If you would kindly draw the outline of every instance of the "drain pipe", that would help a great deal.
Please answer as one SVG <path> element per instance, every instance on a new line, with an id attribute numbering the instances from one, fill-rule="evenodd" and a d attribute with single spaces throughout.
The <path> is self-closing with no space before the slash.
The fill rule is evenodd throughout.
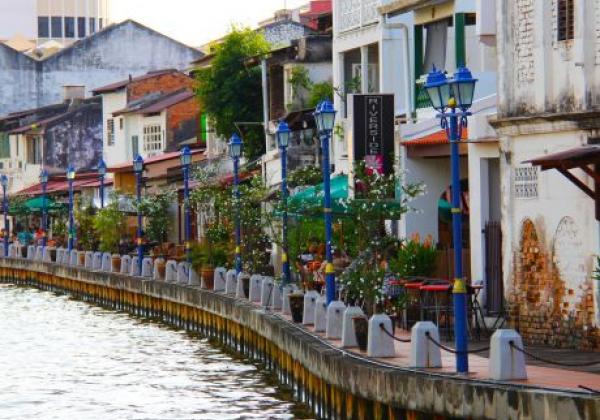
<path id="1" fill-rule="evenodd" d="M 414 111 L 413 106 L 414 102 L 412 98 L 412 90 L 410 71 L 411 69 L 408 25 L 399 22 L 395 23 L 388 23 L 388 14 L 384 14 L 383 29 L 385 30 L 402 29 L 404 45 L 403 51 L 405 67 L 404 75 L 403 79 L 405 92 L 405 111 L 407 115 L 407 121 L 410 119 Z"/>

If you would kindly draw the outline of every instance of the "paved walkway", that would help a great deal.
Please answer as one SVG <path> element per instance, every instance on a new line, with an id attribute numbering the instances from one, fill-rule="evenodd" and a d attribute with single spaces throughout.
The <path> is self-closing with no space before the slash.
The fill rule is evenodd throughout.
<path id="1" fill-rule="evenodd" d="M 500 382 L 497 383 L 508 383 L 539 388 L 589 393 L 579 385 L 600 391 L 600 364 L 591 368 L 582 368 L 550 367 L 539 362 L 533 362 L 528 360 L 527 367 L 528 380 Z M 600 353 L 580 352 L 572 350 L 564 350 L 532 347 L 526 346 L 526 350 L 545 358 L 566 362 L 600 360 Z M 467 377 L 473 380 L 480 380 L 491 381 L 488 374 L 489 364 L 488 354 L 482 353 L 478 355 L 469 355 L 470 372 Z M 374 359 L 388 365 L 408 368 L 409 364 L 410 344 L 395 341 L 396 357 L 390 358 Z M 455 355 L 441 349 L 442 368 L 436 369 L 423 369 L 428 372 L 434 372 L 451 375 L 456 375 L 455 366 Z M 296 324 L 302 328 L 326 341 L 335 347 L 341 348 L 341 340 L 325 340 L 325 333 L 315 333 L 313 326 L 303 326 Z M 410 332 L 396 330 L 396 336 L 405 339 L 410 338 Z M 366 353 L 362 352 L 357 348 L 352 348 L 344 350 L 367 358 Z M 486 347 L 487 341 L 482 340 L 472 344 L 472 348 Z M 281 316 L 291 321 L 291 317 L 275 312 Z M 447 343 L 450 347 L 454 347 L 452 343 Z"/>

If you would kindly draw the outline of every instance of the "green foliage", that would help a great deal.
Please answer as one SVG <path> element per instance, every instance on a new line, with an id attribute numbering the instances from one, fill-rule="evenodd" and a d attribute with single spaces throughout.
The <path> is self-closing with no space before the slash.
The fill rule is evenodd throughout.
<path id="1" fill-rule="evenodd" d="M 92 250 L 96 249 L 98 242 L 97 233 L 94 226 L 94 221 L 95 211 L 91 200 L 80 196 L 75 199 L 74 211 L 74 215 L 76 226 L 76 242 L 79 249 L 86 250 Z"/>
<path id="2" fill-rule="evenodd" d="M 593 277 L 595 280 L 600 282 L 600 256 L 597 256 L 596 259 L 596 267 L 594 271 Z"/>
<path id="3" fill-rule="evenodd" d="M 215 54 L 210 66 L 200 69 L 197 73 L 197 95 L 204 108 L 209 116 L 217 134 L 222 137 L 228 138 L 237 130 L 235 122 L 249 122 L 262 121 L 262 91 L 261 72 L 259 67 L 248 68 L 243 64 L 246 58 L 268 52 L 270 48 L 263 35 L 248 28 L 233 27 L 231 31 L 215 49 Z M 264 141 L 262 128 L 252 127 L 244 127 L 244 132 L 240 133 L 244 139 L 244 154 L 250 159 L 261 155 L 264 150 Z"/>
<path id="4" fill-rule="evenodd" d="M 115 253 L 119 253 L 119 242 L 122 234 L 125 229 L 125 219 L 124 215 L 119 209 L 119 202 L 115 195 L 112 201 L 102 209 L 99 210 L 94 219 L 93 226 L 99 237 L 99 250 L 103 252 Z"/>
<path id="5" fill-rule="evenodd" d="M 313 108 L 317 106 L 320 102 L 326 99 L 332 101 L 334 92 L 333 83 L 326 81 L 312 84 L 309 95 L 308 108 Z"/>
<path id="6" fill-rule="evenodd" d="M 435 246 L 432 241 L 431 237 L 426 238 L 424 242 L 421 242 L 418 236 L 414 236 L 413 238 L 402 241 L 397 253 L 390 261 L 390 269 L 401 276 L 418 276 L 429 277 L 436 271 L 437 251 Z"/>
<path id="7" fill-rule="evenodd" d="M 314 165 L 306 165 L 294 170 L 289 173 L 288 178 L 288 184 L 290 188 L 294 188 L 300 186 L 311 186 L 322 182 L 323 178 L 322 172 L 320 168 Z"/>
<path id="8" fill-rule="evenodd" d="M 67 220 L 63 217 L 59 216 L 53 218 L 52 230 L 53 239 L 58 242 L 57 243 L 61 244 L 65 243 L 68 231 L 68 227 Z"/>
<path id="9" fill-rule="evenodd" d="M 303 66 L 299 65 L 293 67 L 288 82 L 292 88 L 292 99 L 293 103 L 288 105 L 291 109 L 304 108 L 305 104 L 304 102 L 305 94 L 311 89 L 312 83 L 310 79 L 308 70 Z"/>
<path id="10" fill-rule="evenodd" d="M 147 194 L 143 197 L 139 207 L 145 219 L 145 236 L 149 241 L 161 243 L 166 241 L 169 229 L 173 219 L 169 213 L 169 209 L 171 205 L 176 199 L 176 192 L 170 189 L 169 191 Z"/>
<path id="11" fill-rule="evenodd" d="M 305 217 L 297 219 L 290 219 L 288 231 L 288 254 L 291 265 L 292 268 L 296 269 L 294 262 L 298 259 L 300 255 L 307 251 L 312 243 L 322 241 L 325 236 L 325 226 L 323 218 Z"/>
<path id="12" fill-rule="evenodd" d="M 215 244 L 208 241 L 193 244 L 190 251 L 190 256 L 193 268 L 198 272 L 204 268 L 226 267 L 229 261 L 227 250 L 224 244 Z"/>

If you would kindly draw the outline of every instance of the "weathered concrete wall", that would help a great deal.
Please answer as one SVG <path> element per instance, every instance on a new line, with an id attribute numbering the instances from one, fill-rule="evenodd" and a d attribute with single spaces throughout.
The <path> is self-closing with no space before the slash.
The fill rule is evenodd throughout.
<path id="1" fill-rule="evenodd" d="M 85 85 L 87 95 L 95 88 L 126 78 L 130 75 L 140 75 L 149 71 L 167 68 L 185 69 L 194 60 L 202 56 L 199 51 L 184 45 L 133 21 L 126 21 L 120 24 L 114 25 L 94 35 L 84 39 L 44 60 L 38 62 L 3 45 L 0 45 L 0 82 L 4 88 L 0 91 L 0 115 L 25 109 L 38 107 L 63 101 L 63 85 Z"/>
<path id="2" fill-rule="evenodd" d="M 600 399 L 587 394 L 552 391 L 491 381 L 478 381 L 412 369 L 393 368 L 377 361 L 365 359 L 340 350 L 275 314 L 267 312 L 247 302 L 223 294 L 202 290 L 198 287 L 187 287 L 100 272 L 92 272 L 72 267 L 23 260 L 3 259 L 0 263 L 0 281 L 10 281 L 51 290 L 68 292 L 78 298 L 142 315 L 157 317 L 180 327 L 196 330 L 263 362 L 267 367 L 275 371 L 282 382 L 292 386 L 297 397 L 307 402 L 324 418 L 392 419 L 403 418 L 430 418 L 432 414 L 448 417 L 497 419 L 595 419 L 600 411 Z"/>

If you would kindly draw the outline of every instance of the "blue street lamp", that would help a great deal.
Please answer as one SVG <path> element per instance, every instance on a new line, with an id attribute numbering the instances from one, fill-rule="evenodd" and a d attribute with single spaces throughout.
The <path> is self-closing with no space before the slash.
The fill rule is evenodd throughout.
<path id="1" fill-rule="evenodd" d="M 105 178 L 107 170 L 106 164 L 105 164 L 104 160 L 101 159 L 98 165 L 97 171 L 98 171 L 100 182 L 100 205 L 103 210 L 104 207 L 104 196 Z"/>
<path id="2" fill-rule="evenodd" d="M 325 269 L 326 279 L 326 294 L 327 304 L 331 303 L 335 298 L 336 294 L 335 275 L 332 256 L 332 212 L 330 182 L 331 178 L 330 169 L 330 157 L 329 146 L 332 133 L 334 126 L 336 112 L 332 104 L 329 100 L 325 100 L 318 105 L 314 112 L 314 116 L 319 134 L 321 139 L 322 155 L 322 163 L 324 198 L 324 213 L 326 241 L 326 265 Z"/>
<path id="3" fill-rule="evenodd" d="M 454 257 L 454 274 L 453 297 L 455 327 L 456 367 L 458 373 L 468 373 L 468 365 L 467 308 L 467 291 L 462 269 L 462 221 L 461 198 L 460 167 L 459 145 L 462 135 L 462 131 L 467 125 L 467 117 L 472 114 L 468 111 L 472 104 L 475 85 L 477 81 L 466 67 L 459 67 L 456 72 L 453 79 L 448 80 L 442 72 L 434 68 L 428 75 L 425 88 L 432 105 L 439 113 L 441 120 L 441 126 L 446 132 L 451 146 L 452 210 L 452 222 Z"/>
<path id="4" fill-rule="evenodd" d="M 47 227 L 47 206 L 46 199 L 47 185 L 49 176 L 47 170 L 43 169 L 40 173 L 39 177 L 42 188 L 42 216 L 41 220 L 42 238 L 42 246 L 45 247 L 47 242 L 47 233 L 46 235 Z"/>
<path id="5" fill-rule="evenodd" d="M 69 252 L 73 250 L 74 246 L 75 233 L 74 228 L 74 218 L 73 209 L 74 203 L 73 184 L 76 174 L 74 167 L 70 165 L 67 171 L 68 188 L 69 194 L 69 215 L 68 238 L 68 248 Z"/>
<path id="6" fill-rule="evenodd" d="M 237 134 L 233 134 L 228 144 L 229 148 L 229 154 L 233 161 L 234 183 L 234 188 L 233 192 L 234 196 L 235 218 L 235 238 L 236 242 L 235 255 L 235 267 L 238 274 L 242 271 L 241 242 L 241 231 L 240 208 L 239 174 L 239 160 L 242 154 L 243 142 Z"/>
<path id="7" fill-rule="evenodd" d="M 142 273 L 143 251 L 143 241 L 142 218 L 141 204 L 142 186 L 142 176 L 144 168 L 144 162 L 142 157 L 139 155 L 133 160 L 133 166 L 136 177 L 137 208 L 137 223 L 138 221 L 137 230 L 137 238 L 138 270 L 140 277 Z"/>
<path id="8" fill-rule="evenodd" d="M 8 257 L 9 237 L 8 214 L 8 201 L 7 196 L 8 178 L 5 174 L 0 177 L 0 182 L 2 186 L 3 192 L 3 206 L 4 228 L 4 235 L 3 239 L 4 247 L 4 258 Z"/>
<path id="9" fill-rule="evenodd" d="M 185 218 L 184 222 L 185 226 L 184 227 L 185 245 L 187 262 L 191 262 L 190 253 L 191 220 L 190 216 L 189 193 L 189 171 L 191 163 L 191 154 L 190 150 L 186 145 L 181 152 L 181 161 L 183 173 L 184 189 L 184 212 Z"/>
<path id="10" fill-rule="evenodd" d="M 283 267 L 284 285 L 290 283 L 291 277 L 288 253 L 288 224 L 287 201 L 288 197 L 287 178 L 287 149 L 289 145 L 289 141 L 291 136 L 291 131 L 285 121 L 279 123 L 277 131 L 277 137 L 278 145 L 280 150 L 282 179 L 281 184 L 282 218 L 282 246 L 283 252 L 282 259 Z"/>

